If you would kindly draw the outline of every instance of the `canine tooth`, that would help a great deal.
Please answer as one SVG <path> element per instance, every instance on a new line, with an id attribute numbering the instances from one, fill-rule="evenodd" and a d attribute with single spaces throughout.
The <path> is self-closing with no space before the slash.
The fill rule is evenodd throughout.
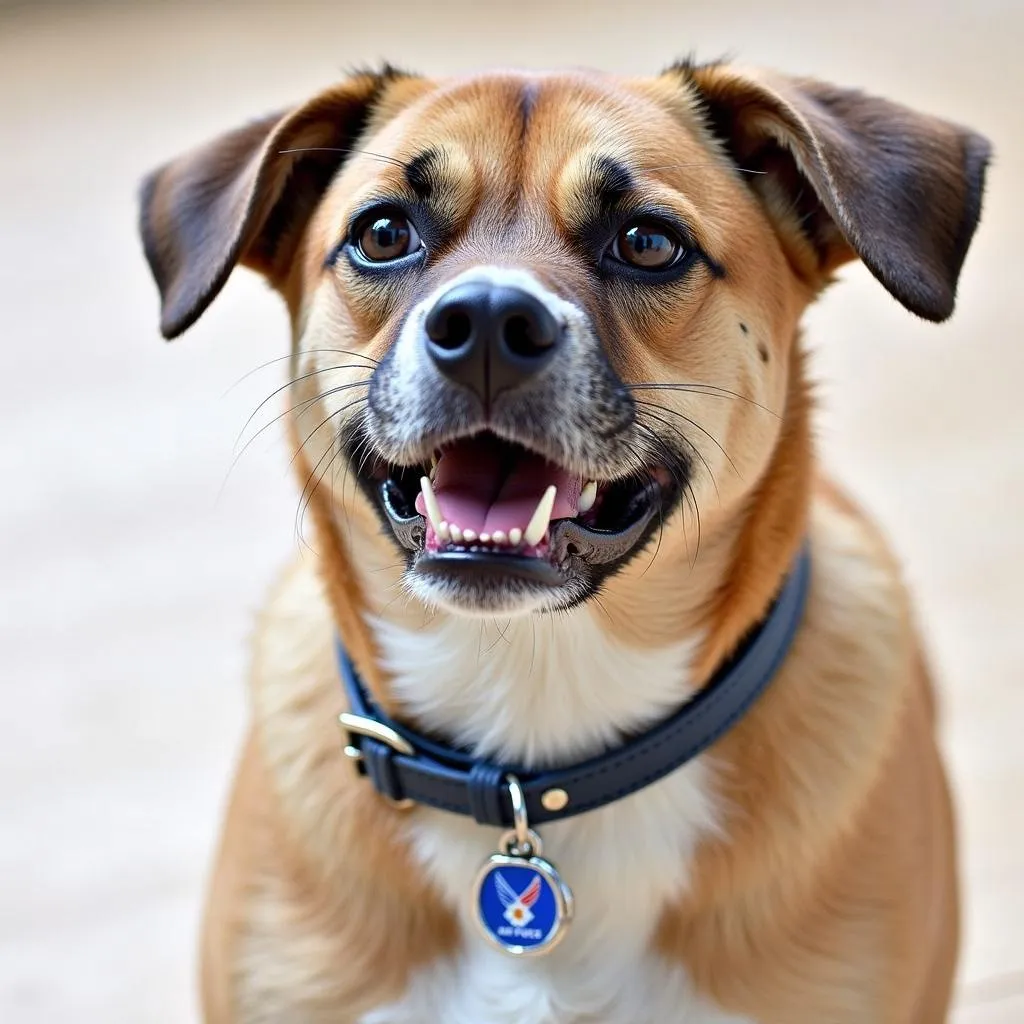
<path id="1" fill-rule="evenodd" d="M 461 544 L 463 539 L 463 535 L 461 530 L 456 524 L 449 524 L 449 530 L 452 541 L 457 544 Z"/>
<path id="2" fill-rule="evenodd" d="M 521 529 L 517 528 L 512 528 L 508 534 L 508 540 L 511 545 L 515 546 L 519 545 L 522 540 L 523 534 Z"/>
<path id="3" fill-rule="evenodd" d="M 557 492 L 556 486 L 551 485 L 545 491 L 528 525 L 523 533 L 523 539 L 527 545 L 535 545 L 539 543 L 547 531 Z"/>
<path id="4" fill-rule="evenodd" d="M 424 476 L 420 480 L 426 513 L 436 534 L 440 535 L 440 524 L 444 522 L 443 515 L 428 477 Z"/>
<path id="5" fill-rule="evenodd" d="M 477 540 L 477 535 L 475 531 L 471 529 L 467 529 L 462 532 L 463 534 L 463 540 L 467 543 L 472 543 Z"/>
<path id="6" fill-rule="evenodd" d="M 592 480 L 586 483 L 581 492 L 578 502 L 578 513 L 582 514 L 590 510 L 593 506 L 596 500 L 597 490 L 597 482 Z"/>
<path id="7" fill-rule="evenodd" d="M 503 531 L 498 530 L 491 534 L 491 542 L 497 545 L 504 545 L 508 539 L 506 535 Z M 482 540 L 483 535 L 481 537 Z"/>
<path id="8" fill-rule="evenodd" d="M 447 542 L 450 538 L 451 534 L 450 533 L 449 524 L 445 521 L 441 521 L 437 526 L 435 530 L 437 536 L 440 539 Z"/>
<path id="9" fill-rule="evenodd" d="M 491 535 L 485 532 L 479 535 L 479 540 L 481 544 L 489 544 L 492 539 Z"/>

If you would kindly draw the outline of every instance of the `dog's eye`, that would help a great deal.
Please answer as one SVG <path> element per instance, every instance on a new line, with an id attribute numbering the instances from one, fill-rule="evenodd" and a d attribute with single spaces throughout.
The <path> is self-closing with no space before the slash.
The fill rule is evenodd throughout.
<path id="1" fill-rule="evenodd" d="M 619 261 L 644 270 L 662 270 L 674 265 L 685 255 L 686 249 L 676 235 L 666 226 L 653 221 L 638 221 L 626 225 L 617 235 L 612 246 L 612 256 Z"/>
<path id="2" fill-rule="evenodd" d="M 397 211 L 374 213 L 359 228 L 356 241 L 360 253 L 368 262 L 384 262 L 396 260 L 417 250 L 421 247 L 420 237 L 409 219 Z"/>

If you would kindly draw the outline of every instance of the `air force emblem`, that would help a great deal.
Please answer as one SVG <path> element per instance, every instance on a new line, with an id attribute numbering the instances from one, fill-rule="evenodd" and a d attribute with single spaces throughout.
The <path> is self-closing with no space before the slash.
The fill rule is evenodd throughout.
<path id="1" fill-rule="evenodd" d="M 535 917 L 529 908 L 536 903 L 541 893 L 542 882 L 540 876 L 536 875 L 523 892 L 517 893 L 503 876 L 500 870 L 495 870 L 494 883 L 499 899 L 506 908 L 503 916 L 510 926 L 527 927 Z"/>
<path id="2" fill-rule="evenodd" d="M 572 896 L 551 864 L 539 857 L 518 857 L 495 853 L 484 866 L 478 879 L 476 894 L 477 917 L 483 934 L 491 943 L 504 951 L 516 956 L 540 954 L 549 950 L 561 938 L 572 911 Z"/>

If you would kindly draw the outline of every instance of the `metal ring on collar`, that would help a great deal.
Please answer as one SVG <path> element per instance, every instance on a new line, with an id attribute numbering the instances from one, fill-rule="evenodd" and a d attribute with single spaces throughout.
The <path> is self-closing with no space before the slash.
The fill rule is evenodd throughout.
<path id="1" fill-rule="evenodd" d="M 511 773 L 506 776 L 506 781 L 511 800 L 513 816 L 513 824 L 517 846 L 521 849 L 530 847 L 532 835 L 528 819 L 525 794 L 517 776 Z"/>

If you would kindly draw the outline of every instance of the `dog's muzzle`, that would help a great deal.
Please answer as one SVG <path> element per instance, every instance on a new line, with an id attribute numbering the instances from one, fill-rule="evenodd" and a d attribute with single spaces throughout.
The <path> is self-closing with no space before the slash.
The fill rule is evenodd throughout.
<path id="1" fill-rule="evenodd" d="M 374 372 L 365 419 L 352 422 L 342 439 L 358 479 L 409 560 L 407 582 L 426 596 L 467 610 L 488 611 L 567 606 L 594 593 L 602 579 L 633 556 L 679 503 L 690 469 L 686 455 L 637 431 L 635 402 L 611 365 L 587 315 L 580 306 L 548 290 L 527 271 L 487 266 L 470 270 L 410 310 L 398 340 Z"/>

